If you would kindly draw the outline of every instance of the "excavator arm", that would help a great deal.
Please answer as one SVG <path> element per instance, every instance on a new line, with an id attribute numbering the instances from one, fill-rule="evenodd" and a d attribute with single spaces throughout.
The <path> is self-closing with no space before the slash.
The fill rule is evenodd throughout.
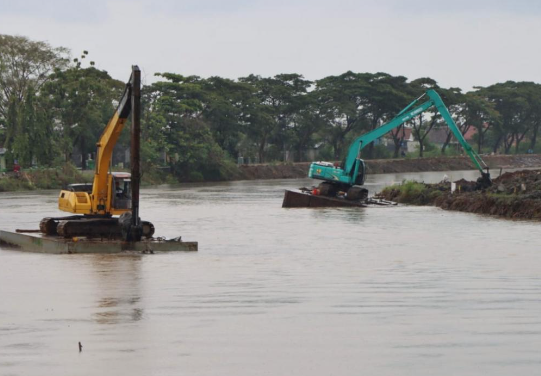
<path id="1" fill-rule="evenodd" d="M 433 90 L 429 90 L 424 94 L 416 99 L 401 111 L 397 116 L 387 123 L 379 127 L 372 131 L 362 135 L 353 141 L 348 150 L 342 169 L 332 167 L 328 164 L 313 163 L 310 168 L 309 177 L 333 182 L 344 185 L 352 186 L 358 183 L 357 180 L 360 168 L 364 169 L 364 164 L 360 156 L 361 150 L 372 142 L 432 107 L 435 107 L 441 115 L 458 141 L 462 146 L 476 167 L 481 173 L 480 184 L 487 186 L 491 185 L 488 167 L 482 159 L 471 147 L 466 141 L 451 116 L 438 93 Z M 425 96 L 428 96 L 428 100 L 419 104 Z"/>
<path id="2" fill-rule="evenodd" d="M 345 174 L 354 177 L 357 175 L 359 167 L 360 151 L 370 143 L 372 142 L 416 116 L 433 107 L 439 112 L 456 138 L 470 158 L 475 166 L 481 173 L 483 177 L 489 178 L 488 167 L 482 159 L 472 148 L 464 138 L 438 93 L 433 90 L 429 90 L 424 94 L 415 100 L 404 109 L 392 120 L 380 127 L 357 138 L 351 145 L 348 150 L 343 169 Z M 426 96 L 430 97 L 427 101 L 419 105 L 417 104 Z"/>
<path id="3" fill-rule="evenodd" d="M 107 214 L 107 203 L 110 199 L 109 195 L 110 191 L 108 174 L 114 147 L 126 123 L 131 112 L 131 107 L 132 85 L 133 74 L 126 86 L 124 92 L 117 108 L 114 114 L 103 131 L 97 143 L 96 162 L 96 166 L 92 194 L 92 211 L 96 214 Z"/>

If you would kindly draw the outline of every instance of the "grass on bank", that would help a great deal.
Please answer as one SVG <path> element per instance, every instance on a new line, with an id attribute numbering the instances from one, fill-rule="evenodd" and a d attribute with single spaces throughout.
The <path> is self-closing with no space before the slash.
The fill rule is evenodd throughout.
<path id="1" fill-rule="evenodd" d="M 379 194 L 389 200 L 401 203 L 420 205 L 425 205 L 432 204 L 436 199 L 444 194 L 444 191 L 440 190 L 422 183 L 410 180 L 406 180 L 400 184 L 396 184 L 386 187 Z"/>
<path id="2" fill-rule="evenodd" d="M 40 189 L 59 189 L 73 183 L 82 183 L 91 182 L 92 178 L 85 174 L 81 174 L 73 165 L 68 164 L 61 167 L 51 168 L 47 168 L 31 169 L 23 171 L 17 174 L 10 173 L 0 178 L 0 192 L 17 191 Z"/>

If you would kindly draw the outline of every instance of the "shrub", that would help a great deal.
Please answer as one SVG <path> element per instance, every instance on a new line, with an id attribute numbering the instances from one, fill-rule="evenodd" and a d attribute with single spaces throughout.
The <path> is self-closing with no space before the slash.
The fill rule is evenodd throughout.
<path id="1" fill-rule="evenodd" d="M 199 182 L 204 181 L 204 175 L 197 171 L 191 171 L 189 172 L 189 176 L 188 178 L 190 182 Z"/>
<path id="2" fill-rule="evenodd" d="M 423 205 L 429 203 L 431 199 L 436 198 L 438 194 L 430 191 L 425 184 L 414 181 L 404 181 L 402 184 L 386 187 L 381 193 L 384 198 L 402 203 Z"/>

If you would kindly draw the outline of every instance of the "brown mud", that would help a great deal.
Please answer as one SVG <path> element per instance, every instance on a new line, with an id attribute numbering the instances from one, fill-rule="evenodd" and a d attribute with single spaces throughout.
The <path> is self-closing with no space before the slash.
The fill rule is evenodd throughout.
<path id="1" fill-rule="evenodd" d="M 379 195 L 384 199 L 408 204 L 423 205 L 433 205 L 446 210 L 452 210 L 472 213 L 493 215 L 513 219 L 541 220 L 541 170 L 522 170 L 524 171 L 508 172 L 493 180 L 492 186 L 484 190 L 475 190 L 476 182 L 461 180 L 455 182 L 457 189 L 451 193 L 451 182 L 444 182 L 433 184 L 429 184 L 414 182 L 406 182 L 400 185 L 385 188 Z"/>
<path id="2" fill-rule="evenodd" d="M 471 170 L 476 168 L 468 157 L 439 157 L 437 158 L 397 159 L 366 160 L 367 170 L 367 174 L 443 171 Z M 279 179 L 306 178 L 310 164 L 308 161 L 303 163 L 239 165 L 239 173 L 235 180 Z M 490 168 L 494 170 L 516 168 L 524 168 L 541 167 L 541 155 L 495 155 L 493 156 L 483 156 L 483 158 Z"/>

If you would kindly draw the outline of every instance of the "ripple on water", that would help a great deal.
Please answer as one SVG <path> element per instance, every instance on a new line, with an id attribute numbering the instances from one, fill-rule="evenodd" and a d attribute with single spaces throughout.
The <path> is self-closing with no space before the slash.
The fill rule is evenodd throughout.
<path id="1" fill-rule="evenodd" d="M 155 224 L 159 235 L 200 241 L 198 253 L 118 256 L 84 255 L 49 256 L 0 250 L 0 374 L 40 374 L 45 367 L 50 374 L 107 374 L 121 369 L 118 374 L 161 374 L 226 375 L 280 374 L 311 375 L 406 374 L 411 375 L 538 374 L 541 342 L 540 258 L 537 223 L 517 222 L 421 207 L 405 207 L 358 209 L 281 209 L 283 190 L 313 184 L 305 179 L 256 182 L 232 182 L 212 184 L 169 186 L 142 190 L 141 216 Z M 37 224 L 43 216 L 61 214 L 52 210 L 57 192 L 50 191 L 38 194 L 0 193 L 0 223 L 9 229 Z M 368 184 L 372 192 L 393 181 L 416 177 L 428 182 L 441 180 L 444 173 L 371 175 Z M 454 179 L 475 177 L 475 172 L 452 172 Z M 78 353 L 78 341 L 83 343 L 83 352 Z"/>

